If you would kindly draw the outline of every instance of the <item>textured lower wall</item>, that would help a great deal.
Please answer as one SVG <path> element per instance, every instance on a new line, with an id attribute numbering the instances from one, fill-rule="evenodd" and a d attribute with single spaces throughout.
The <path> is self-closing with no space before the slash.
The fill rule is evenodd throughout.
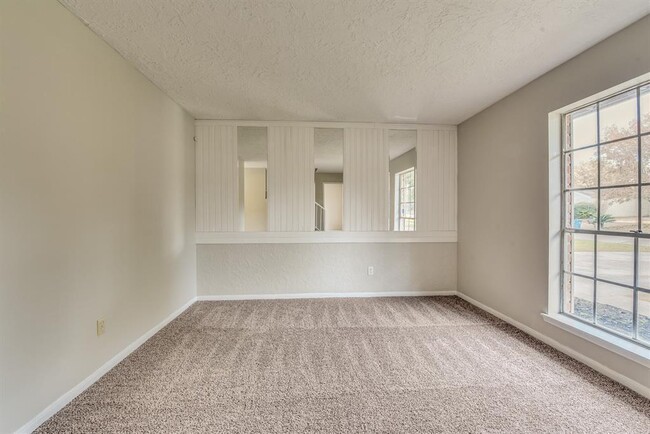
<path id="1" fill-rule="evenodd" d="M 198 295 L 211 295 L 262 294 L 336 292 L 428 291 L 456 290 L 456 243 L 397 243 L 385 244 L 364 244 L 275 244 L 201 245 L 197 246 Z M 368 277 L 366 268 L 370 265 L 375 266 L 375 274 Z"/>

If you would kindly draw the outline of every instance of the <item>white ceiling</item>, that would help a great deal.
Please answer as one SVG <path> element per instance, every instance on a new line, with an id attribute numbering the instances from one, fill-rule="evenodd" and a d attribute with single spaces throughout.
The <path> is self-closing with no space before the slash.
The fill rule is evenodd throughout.
<path id="1" fill-rule="evenodd" d="M 649 0 L 211 0 L 59 0 L 135 66 L 198 119 L 216 119 L 356 121 L 457 124 L 563 62 L 650 12 Z"/>

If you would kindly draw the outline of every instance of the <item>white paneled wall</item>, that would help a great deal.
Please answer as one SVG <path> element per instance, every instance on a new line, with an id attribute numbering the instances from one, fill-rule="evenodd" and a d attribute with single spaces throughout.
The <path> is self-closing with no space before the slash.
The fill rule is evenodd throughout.
<path id="1" fill-rule="evenodd" d="M 278 233 L 310 232 L 306 235 L 327 239 L 328 234 L 312 233 L 314 229 L 314 127 L 344 128 L 344 168 L 343 231 L 372 232 L 390 231 L 390 186 L 388 129 L 417 129 L 417 136 L 416 233 L 410 233 L 415 237 L 431 238 L 440 233 L 440 240 L 455 239 L 457 212 L 457 143 L 455 127 L 340 123 L 335 124 L 296 122 L 283 123 L 244 121 L 196 121 L 196 219 L 197 233 L 242 232 L 239 197 L 239 172 L 237 156 L 237 126 L 263 126 L 268 128 L 268 231 Z M 395 233 L 395 239 L 405 234 Z"/>
<path id="2" fill-rule="evenodd" d="M 302 232 L 314 230 L 314 133 L 314 128 L 310 127 L 290 126 L 269 126 L 268 131 L 268 205 L 269 231 L 280 232 Z"/>
<path id="3" fill-rule="evenodd" d="M 385 137 L 385 130 L 381 128 L 358 128 L 350 127 L 344 129 L 344 185 L 343 230 L 350 231 L 387 231 L 389 227 L 390 204 L 389 199 L 390 192 L 389 183 L 389 150 L 388 143 Z"/>
<path id="4" fill-rule="evenodd" d="M 204 125 L 196 125 L 196 232 L 230 232 L 240 230 L 239 219 L 238 169 L 237 152 L 237 127 L 226 125 Z"/>
<path id="5" fill-rule="evenodd" d="M 416 216 L 416 226 L 418 231 L 456 231 L 457 205 L 456 197 L 457 191 L 457 146 L 456 131 L 452 129 L 441 129 L 439 130 L 419 130 L 417 140 L 417 174 L 416 189 L 417 193 Z"/>

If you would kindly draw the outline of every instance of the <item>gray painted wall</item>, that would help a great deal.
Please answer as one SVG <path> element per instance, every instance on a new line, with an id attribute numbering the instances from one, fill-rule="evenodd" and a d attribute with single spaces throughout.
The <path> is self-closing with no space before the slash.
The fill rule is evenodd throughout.
<path id="1" fill-rule="evenodd" d="M 458 129 L 459 203 L 458 283 L 461 292 L 646 386 L 650 386 L 650 377 L 647 368 L 545 323 L 540 315 L 547 307 L 548 257 L 548 113 L 650 71 L 650 17 L 641 20 L 546 74 L 463 123 Z"/>
<path id="2" fill-rule="evenodd" d="M 329 292 L 436 291 L 456 290 L 456 243 L 379 243 L 351 244 L 251 244 L 229 245 L 198 245 L 197 250 L 198 295 L 216 295 Z M 375 276 L 367 276 L 367 268 L 370 264 L 375 267 Z"/>

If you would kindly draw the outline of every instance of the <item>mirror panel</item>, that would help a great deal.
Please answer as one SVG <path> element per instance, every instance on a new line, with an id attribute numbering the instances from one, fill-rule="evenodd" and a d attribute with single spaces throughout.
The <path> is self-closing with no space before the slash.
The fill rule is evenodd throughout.
<path id="1" fill-rule="evenodd" d="M 343 209 L 343 141 L 344 133 L 342 128 L 314 128 L 314 177 L 315 199 L 314 210 L 315 218 L 314 231 L 342 231 Z"/>
<path id="2" fill-rule="evenodd" d="M 239 178 L 239 226 L 241 231 L 256 232 L 262 232 L 267 230 L 268 214 L 268 187 L 267 176 L 268 142 L 267 127 L 256 127 L 238 126 L 237 131 L 237 146 Z"/>
<path id="3" fill-rule="evenodd" d="M 416 180 L 417 158 L 417 130 L 387 130 L 387 136 L 389 151 L 389 157 L 390 213 L 390 228 L 394 231 L 416 231 Z"/>

